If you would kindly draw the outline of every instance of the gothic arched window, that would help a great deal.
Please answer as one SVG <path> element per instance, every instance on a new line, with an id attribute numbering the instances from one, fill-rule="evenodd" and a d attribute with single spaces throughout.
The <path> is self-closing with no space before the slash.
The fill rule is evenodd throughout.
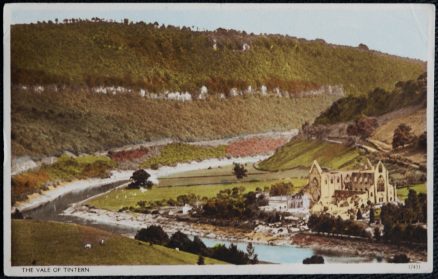
<path id="1" fill-rule="evenodd" d="M 385 183 L 384 179 L 382 175 L 380 175 L 377 182 L 377 191 L 381 192 L 385 191 Z"/>

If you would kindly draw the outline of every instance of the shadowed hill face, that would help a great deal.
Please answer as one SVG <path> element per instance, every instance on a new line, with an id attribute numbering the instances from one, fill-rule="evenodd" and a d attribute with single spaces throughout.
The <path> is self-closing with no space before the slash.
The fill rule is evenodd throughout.
<path id="1" fill-rule="evenodd" d="M 226 92 L 235 87 L 243 90 L 250 85 L 254 88 L 259 88 L 265 84 L 270 91 L 277 87 L 290 92 L 313 89 L 321 85 L 342 85 L 347 93 L 356 95 L 365 93 L 377 87 L 391 89 L 396 81 L 415 78 L 425 69 L 424 62 L 379 53 L 362 48 L 358 48 L 330 45 L 321 40 L 310 41 L 278 35 L 253 35 L 231 30 L 219 29 L 214 32 L 193 32 L 189 28 L 161 27 L 143 23 L 129 24 L 102 22 L 84 22 L 68 23 L 70 24 L 48 24 L 13 25 L 11 31 L 11 46 L 12 78 L 14 84 L 36 84 L 111 85 L 138 86 L 153 92 L 164 90 L 197 91 L 202 85 L 206 85 L 211 93 Z"/>
<path id="2" fill-rule="evenodd" d="M 406 81 L 401 81 L 397 82 L 390 92 L 380 88 L 377 88 L 372 91 L 366 96 L 361 96 L 357 97 L 353 96 L 348 96 L 340 99 L 335 102 L 325 111 L 318 116 L 315 120 L 315 124 L 334 124 L 334 123 L 351 121 L 356 119 L 362 115 L 373 116 L 378 116 L 410 106 L 417 106 L 420 110 L 426 107 L 427 97 L 427 76 L 425 72 L 415 79 Z"/>

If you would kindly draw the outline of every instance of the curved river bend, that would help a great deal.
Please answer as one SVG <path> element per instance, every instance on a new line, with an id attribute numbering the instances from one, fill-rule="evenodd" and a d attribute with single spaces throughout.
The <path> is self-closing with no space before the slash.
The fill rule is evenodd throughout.
<path id="1" fill-rule="evenodd" d="M 96 187 L 86 188 L 76 191 L 65 193 L 45 203 L 38 206 L 34 205 L 22 211 L 25 216 L 33 219 L 42 220 L 48 220 L 69 223 L 74 223 L 96 227 L 114 233 L 132 236 L 136 233 L 136 230 L 121 226 L 96 222 L 92 222 L 85 219 L 67 215 L 62 215 L 63 211 L 70 207 L 72 204 L 79 203 L 97 195 L 126 184 L 126 178 L 110 183 L 104 183 Z M 253 244 L 256 253 L 261 261 L 273 263 L 301 263 L 303 259 L 311 256 L 316 253 L 312 249 L 299 247 L 288 245 L 276 246 L 261 244 Z M 215 159 L 185 164 L 180 164 L 175 167 L 163 167 L 156 171 L 150 170 L 150 173 L 157 178 L 190 170 L 203 169 L 210 166 L 214 167 L 228 165 L 233 162 L 257 162 L 267 156 L 257 156 L 244 158 L 219 160 Z M 346 263 L 371 262 L 376 260 L 370 258 L 335 255 L 323 255 L 326 263 Z M 228 245 L 232 242 L 206 238 L 201 238 L 204 243 L 210 247 L 220 243 Z M 241 250 L 246 251 L 246 247 L 247 243 L 241 242 L 233 242 Z"/>

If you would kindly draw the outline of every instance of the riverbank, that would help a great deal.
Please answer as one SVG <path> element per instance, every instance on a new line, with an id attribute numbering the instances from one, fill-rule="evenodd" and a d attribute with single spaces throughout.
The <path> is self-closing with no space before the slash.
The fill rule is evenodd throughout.
<path id="1" fill-rule="evenodd" d="M 85 190 L 99 187 L 110 184 L 119 182 L 122 183 L 127 182 L 132 174 L 132 171 L 112 171 L 110 178 L 93 178 L 82 180 L 78 180 L 60 185 L 56 187 L 50 186 L 48 190 L 40 193 L 35 193 L 29 196 L 27 200 L 18 202 L 12 207 L 11 211 L 13 212 L 17 209 L 22 212 L 28 211 L 53 201 L 58 198 L 69 193 L 80 192 Z"/>
<path id="2" fill-rule="evenodd" d="M 291 239 L 294 244 L 300 247 L 304 247 L 311 248 L 317 252 L 325 254 L 330 254 L 330 253 L 354 256 L 373 257 L 377 258 L 388 259 L 397 254 L 405 254 L 410 258 L 411 262 L 423 262 L 427 261 L 427 251 L 424 249 L 416 248 L 378 242 L 369 241 L 362 239 L 351 239 L 343 237 L 338 237 L 304 233 L 297 233 L 292 236 Z"/>
<path id="3" fill-rule="evenodd" d="M 230 227 L 214 226 L 214 225 L 183 221 L 165 217 L 158 214 L 146 214 L 127 212 L 116 212 L 93 208 L 81 204 L 77 204 L 65 210 L 63 214 L 76 217 L 93 223 L 102 224 L 128 229 L 133 232 L 129 236 L 133 237 L 136 231 L 151 225 L 158 225 L 162 227 L 164 231 L 170 235 L 179 231 L 191 236 L 197 236 L 201 238 L 213 239 L 217 241 L 234 242 L 250 242 L 260 244 L 279 246 L 296 246 L 302 248 L 309 248 L 320 254 L 337 256 L 337 255 L 368 258 L 380 258 L 385 261 L 397 254 L 404 253 L 414 262 L 425 262 L 427 257 L 427 252 L 424 250 L 392 245 L 383 243 L 368 242 L 367 240 L 339 238 L 317 235 L 302 232 L 294 233 L 277 234 L 271 233 L 268 230 L 260 231 Z"/>

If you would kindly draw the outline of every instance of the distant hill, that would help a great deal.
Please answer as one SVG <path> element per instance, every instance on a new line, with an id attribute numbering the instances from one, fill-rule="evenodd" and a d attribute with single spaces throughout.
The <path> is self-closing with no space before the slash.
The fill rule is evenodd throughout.
<path id="1" fill-rule="evenodd" d="M 427 99 L 427 77 L 426 73 L 422 73 L 417 79 L 397 82 L 391 92 L 385 90 L 381 88 L 377 88 L 372 91 L 366 96 L 348 96 L 340 99 L 335 102 L 325 111 L 315 119 L 315 124 L 331 124 L 353 120 L 362 115 L 373 116 L 378 116 L 410 106 L 415 106 L 426 107 Z"/>
<path id="2" fill-rule="evenodd" d="M 11 30 L 12 112 L 12 152 L 14 156 L 28 155 L 38 157 L 61 154 L 66 150 L 76 153 L 102 151 L 110 148 L 162 138 L 177 138 L 185 141 L 226 137 L 243 134 L 299 128 L 305 121 L 311 122 L 334 102 L 344 95 L 362 96 L 377 86 L 389 91 L 397 81 L 413 79 L 424 71 L 425 62 L 376 52 L 363 47 L 350 47 L 328 44 L 321 40 L 310 41 L 282 35 L 257 35 L 231 30 L 219 29 L 213 32 L 197 32 L 185 27 L 161 26 L 157 24 L 104 22 L 95 18 L 91 20 L 69 20 L 62 24 L 54 22 L 12 25 Z"/>
<path id="3" fill-rule="evenodd" d="M 103 85 L 117 85 L 143 88 L 151 92 L 170 90 L 197 92 L 201 86 L 205 85 L 211 93 L 227 93 L 232 88 L 244 89 L 251 86 L 258 89 L 264 85 L 270 90 L 277 88 L 294 92 L 315 88 L 321 85 L 342 85 L 347 94 L 362 95 L 377 87 L 390 90 L 397 81 L 413 79 L 425 70 L 425 62 L 385 54 L 370 50 L 365 46 L 351 47 L 328 44 L 321 39 L 311 41 L 283 35 L 256 35 L 232 30 L 218 29 L 213 32 L 196 32 L 187 27 L 181 28 L 156 24 L 104 22 L 95 18 L 91 20 L 70 20 L 66 24 L 45 23 L 13 25 L 11 29 L 11 57 L 12 79 L 14 84 L 61 84 L 94 86 Z"/>

